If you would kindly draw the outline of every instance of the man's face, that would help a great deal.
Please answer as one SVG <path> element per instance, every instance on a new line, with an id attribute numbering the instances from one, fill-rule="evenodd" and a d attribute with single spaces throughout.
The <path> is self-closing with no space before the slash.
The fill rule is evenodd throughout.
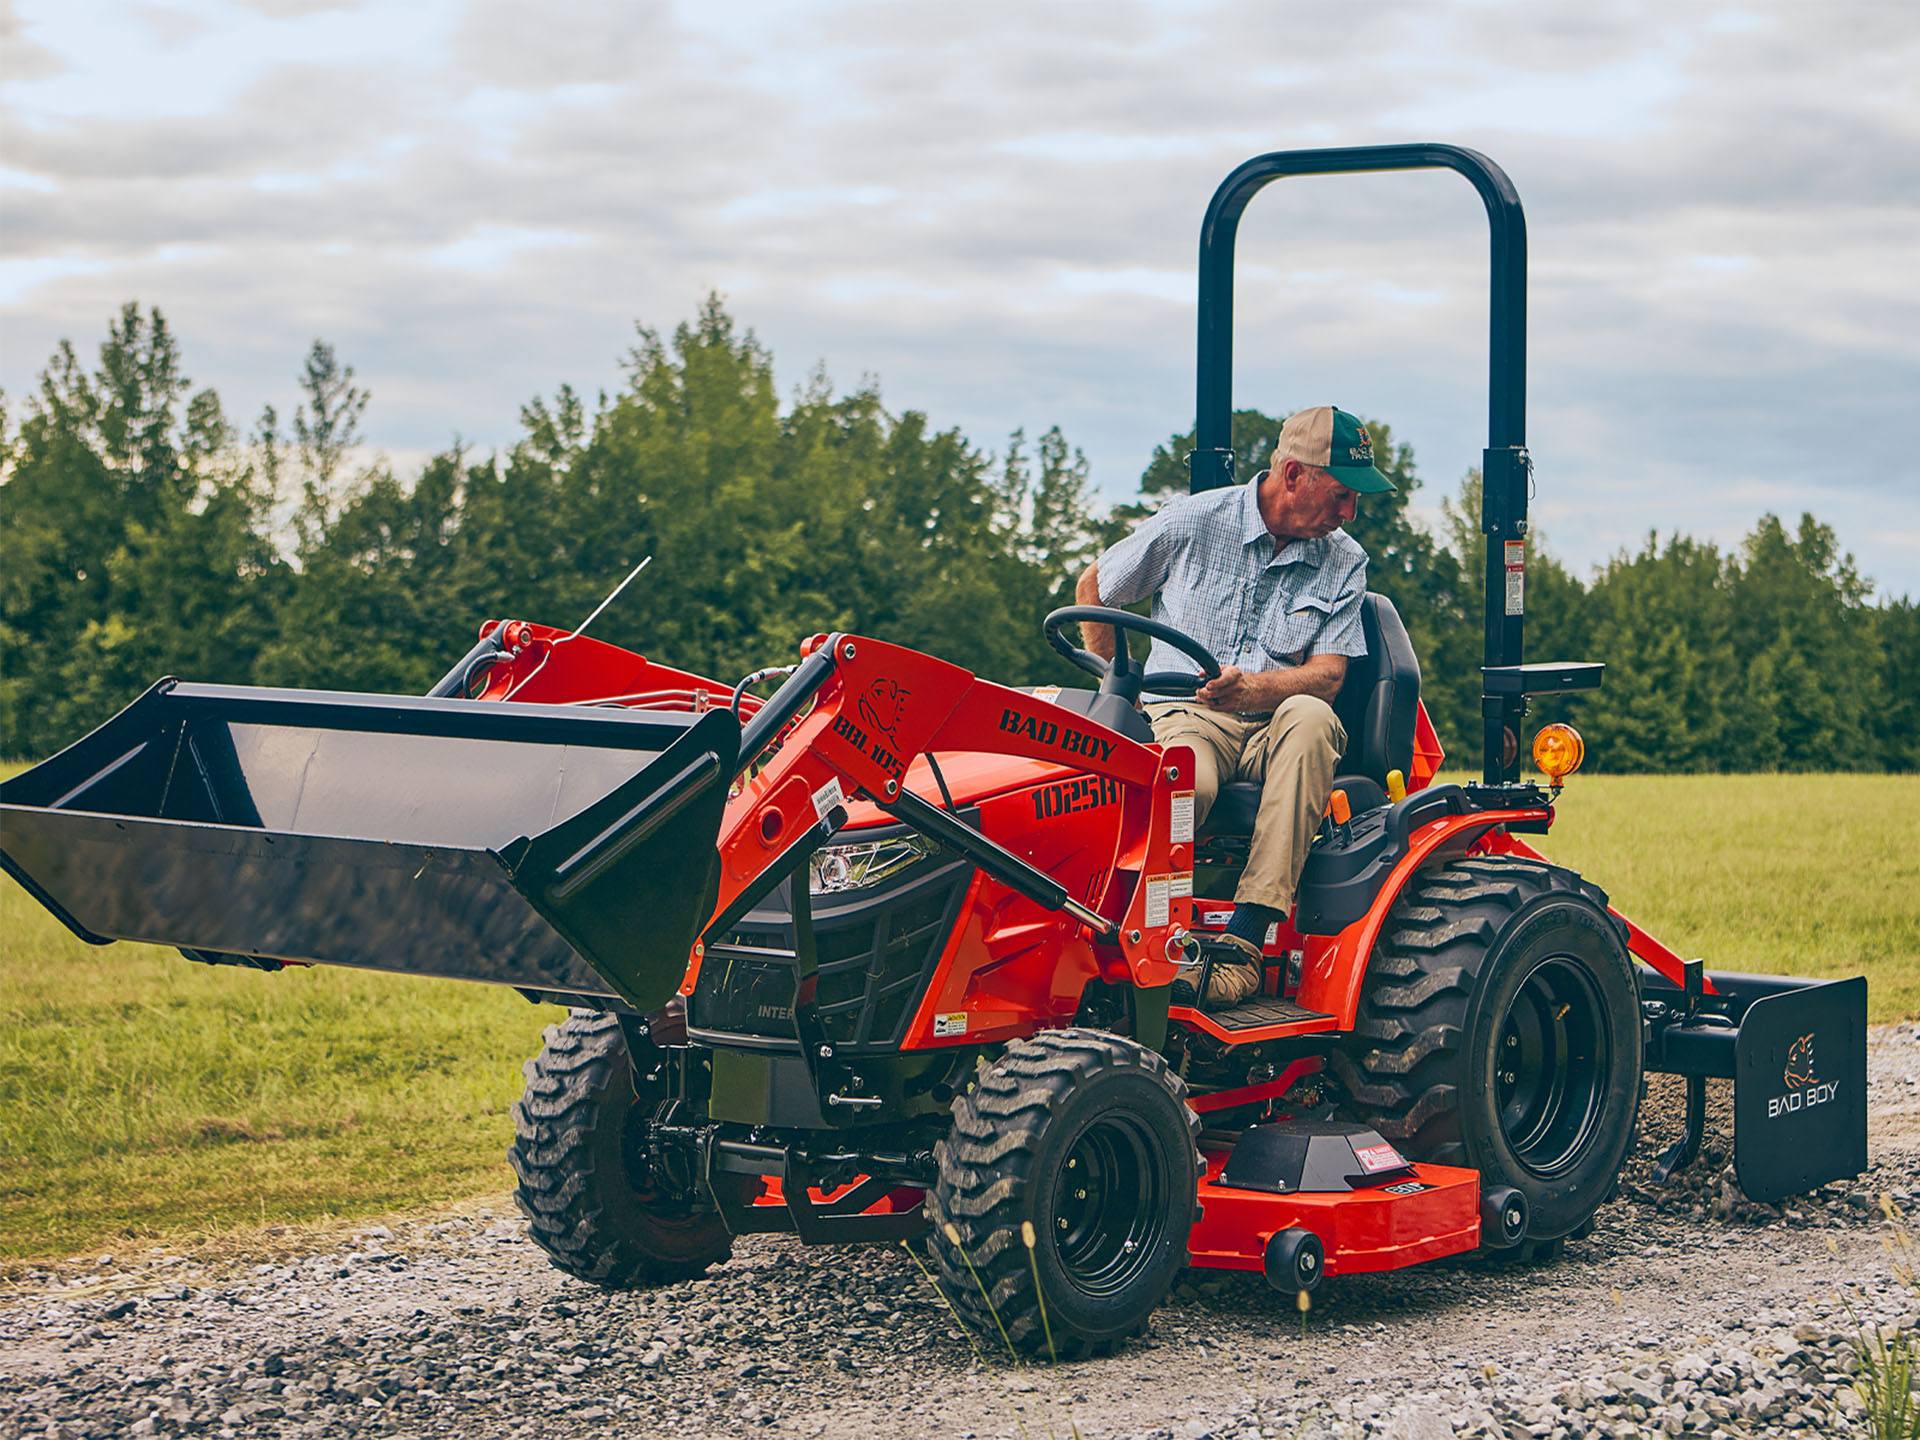
<path id="1" fill-rule="evenodd" d="M 1296 492 L 1299 501 L 1298 520 L 1301 529 L 1311 536 L 1322 537 L 1351 522 L 1357 514 L 1358 496 L 1324 469 L 1302 465 Z"/>

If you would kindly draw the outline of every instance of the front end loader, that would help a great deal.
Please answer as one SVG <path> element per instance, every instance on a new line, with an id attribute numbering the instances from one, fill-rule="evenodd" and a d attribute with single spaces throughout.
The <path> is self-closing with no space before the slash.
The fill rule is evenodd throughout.
<path id="1" fill-rule="evenodd" d="M 510 1155 L 533 1236 L 564 1271 L 612 1287 L 698 1277 L 742 1234 L 784 1230 L 809 1243 L 923 1239 L 962 1313 L 1025 1350 L 1099 1354 L 1139 1331 L 1183 1264 L 1258 1272 L 1283 1291 L 1477 1251 L 1538 1259 L 1589 1230 L 1631 1147 L 1648 1072 L 1687 1076 L 1686 1134 L 1659 1162 L 1669 1175 L 1698 1151 L 1709 1077 L 1734 1081 L 1736 1174 L 1750 1197 L 1774 1201 L 1865 1167 L 1865 985 L 1706 972 L 1617 914 L 1598 885 L 1534 851 L 1581 746 L 1566 726 L 1543 726 L 1531 746 L 1550 786 L 1519 778 L 1528 697 L 1598 685 L 1600 665 L 1524 663 L 1524 218 L 1505 174 L 1473 151 L 1421 144 L 1258 156 L 1220 186 L 1202 229 L 1196 489 L 1234 482 L 1228 437 L 1233 233 L 1252 194 L 1283 175 L 1448 167 L 1477 186 L 1492 223 L 1492 398 L 1483 519 L 1488 545 L 1481 780 L 1440 784 L 1441 747 L 1419 698 L 1420 666 L 1391 602 L 1365 598 L 1366 656 L 1352 664 L 1336 707 L 1351 741 L 1293 913 L 1273 929 L 1261 991 L 1225 1011 L 1172 1003 L 1204 932 L 1227 924 L 1258 791 L 1231 784 L 1196 825 L 1191 752 L 1155 744 L 1139 700 L 1191 692 L 1219 666 L 1192 638 L 1128 613 L 1074 606 L 1046 618 L 1047 641 L 1096 680 L 1094 688 L 1013 688 L 873 636 L 814 635 L 770 697 L 667 666 L 582 635 L 519 621 L 495 621 L 426 698 L 161 682 L 97 731 L 0 787 L 0 865 L 83 940 L 169 944 L 196 961 L 264 969 L 334 963 L 498 984 L 571 1009 L 529 1068 Z M 1142 674 L 1123 641 L 1111 664 L 1075 646 L 1066 627 L 1086 620 L 1154 634 L 1188 654 L 1196 672 Z"/>

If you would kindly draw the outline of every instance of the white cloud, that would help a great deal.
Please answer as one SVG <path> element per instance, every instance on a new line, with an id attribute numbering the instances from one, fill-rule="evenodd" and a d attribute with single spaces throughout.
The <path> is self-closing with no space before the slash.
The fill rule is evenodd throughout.
<path id="1" fill-rule="evenodd" d="M 1158 3 L 806 6 L 428 0 L 402 8 L 181 0 L 146 17 L 176 38 L 157 68 L 138 37 L 46 0 L 0 20 L 8 66 L 0 124 L 0 386 L 21 395 L 58 337 L 89 345 L 124 298 L 162 304 L 186 341 L 188 367 L 242 415 L 287 395 L 312 335 L 333 339 L 374 391 L 368 434 L 396 456 L 465 436 L 483 445 L 510 442 L 520 402 L 561 382 L 613 385 L 634 319 L 671 326 L 718 286 L 796 381 L 820 358 L 844 381 L 878 373 L 893 406 L 922 408 L 992 447 L 1013 427 L 1062 423 L 1111 494 L 1125 494 L 1154 444 L 1191 421 L 1194 252 L 1200 213 L 1220 175 L 1258 149 L 1418 138 L 1458 139 L 1502 160 L 1528 203 L 1531 234 L 1532 443 L 1541 465 L 1543 521 L 1561 553 L 1587 563 L 1656 526 L 1734 537 L 1766 506 L 1820 512 L 1884 582 L 1920 591 L 1920 479 L 1903 426 L 1920 383 L 1920 302 L 1908 274 L 1920 235 L 1920 110 L 1908 103 L 1920 42 L 1909 6 L 1867 3 L 1678 12 L 1649 0 L 1574 5 Z M 1286 181 L 1258 199 L 1242 226 L 1237 378 L 1241 403 L 1338 402 L 1388 419 L 1418 450 L 1431 485 L 1448 489 L 1484 443 L 1485 235 L 1477 200 L 1455 176 Z"/>

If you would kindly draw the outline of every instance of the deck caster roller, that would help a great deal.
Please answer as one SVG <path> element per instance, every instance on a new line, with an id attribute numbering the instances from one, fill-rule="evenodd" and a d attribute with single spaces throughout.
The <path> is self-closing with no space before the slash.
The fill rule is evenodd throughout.
<path id="1" fill-rule="evenodd" d="M 1265 1248 L 1265 1276 L 1270 1286 L 1283 1293 L 1310 1292 L 1316 1288 L 1324 1273 L 1324 1247 L 1318 1236 L 1311 1231 L 1300 1228 L 1287 1228 L 1273 1234 Z"/>
<path id="2" fill-rule="evenodd" d="M 1481 1235 L 1482 1247 L 1489 1250 L 1506 1250 L 1518 1245 L 1528 1232 L 1529 1208 L 1524 1194 L 1513 1187 L 1493 1186 L 1483 1191 L 1480 1203 Z"/>

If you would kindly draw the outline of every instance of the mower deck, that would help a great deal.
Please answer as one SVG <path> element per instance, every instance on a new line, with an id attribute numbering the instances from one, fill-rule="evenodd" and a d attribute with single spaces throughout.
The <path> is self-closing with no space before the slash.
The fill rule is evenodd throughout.
<path id="1" fill-rule="evenodd" d="M 1326 1275 L 1332 1277 L 1392 1270 L 1474 1250 L 1480 1243 L 1480 1181 L 1475 1170 L 1428 1164 L 1413 1164 L 1411 1176 L 1386 1185 L 1343 1191 L 1305 1191 L 1287 1194 L 1228 1186 L 1222 1179 L 1231 1151 L 1203 1151 L 1207 1166 L 1197 1191 L 1202 1214 L 1189 1235 L 1190 1262 L 1194 1267 L 1250 1271 L 1266 1270 L 1268 1241 L 1277 1233 L 1293 1228 L 1312 1232 L 1324 1247 Z"/>

